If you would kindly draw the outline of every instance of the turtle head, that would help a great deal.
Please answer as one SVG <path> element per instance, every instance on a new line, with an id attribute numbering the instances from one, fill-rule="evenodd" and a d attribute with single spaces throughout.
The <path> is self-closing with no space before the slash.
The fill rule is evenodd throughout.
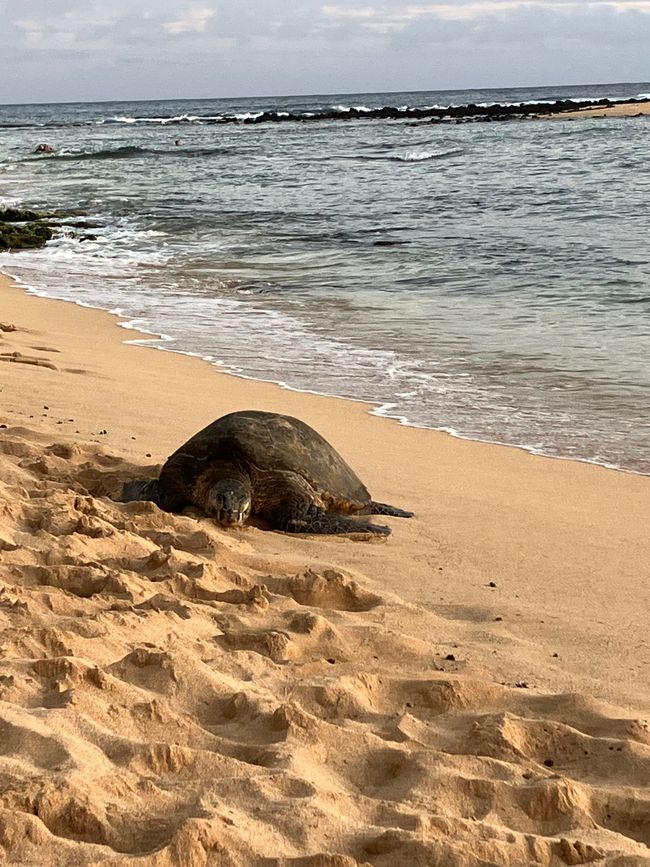
<path id="1" fill-rule="evenodd" d="M 206 499 L 205 510 L 208 515 L 224 526 L 243 525 L 251 513 L 251 494 L 250 485 L 243 481 L 233 478 L 227 478 L 220 480 L 209 489 Z"/>

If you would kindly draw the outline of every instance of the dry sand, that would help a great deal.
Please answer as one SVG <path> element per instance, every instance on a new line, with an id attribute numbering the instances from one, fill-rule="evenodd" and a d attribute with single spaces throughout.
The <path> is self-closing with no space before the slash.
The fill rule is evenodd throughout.
<path id="1" fill-rule="evenodd" d="M 0 626 L 0 863 L 27 865 L 175 865 L 281 865 L 402 867 L 579 864 L 638 865 L 650 863 L 650 782 L 648 582 L 650 575 L 650 479 L 404 427 L 369 415 L 367 405 L 300 394 L 222 374 L 200 360 L 122 343 L 130 337 L 109 314 L 32 296 L 0 277 L 0 320 L 17 328 L 0 336 Z M 337 447 L 378 498 L 416 511 L 414 520 L 388 519 L 395 532 L 386 542 L 336 537 L 294 537 L 251 527 L 225 532 L 197 514 L 172 516 L 144 503 L 119 504 L 110 499 L 124 478 L 151 473 L 186 437 L 227 411 L 251 407 L 286 412 L 311 423 Z"/>
<path id="2" fill-rule="evenodd" d="M 577 118 L 635 117 L 650 115 L 650 102 L 642 103 L 621 103 L 607 107 L 599 106 L 590 107 L 562 112 L 555 114 L 544 115 L 542 118 L 552 120 L 563 120 Z"/>

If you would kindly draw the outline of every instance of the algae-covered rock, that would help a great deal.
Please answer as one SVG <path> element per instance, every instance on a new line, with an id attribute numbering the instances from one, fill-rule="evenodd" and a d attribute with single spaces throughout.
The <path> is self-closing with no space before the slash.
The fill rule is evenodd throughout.
<path id="1" fill-rule="evenodd" d="M 0 222 L 0 250 L 12 250 L 36 248 L 44 246 L 53 236 L 53 229 L 44 223 L 38 220 L 18 225 L 12 222 Z"/>
<path id="2" fill-rule="evenodd" d="M 78 226 L 82 228 L 93 227 L 99 224 L 77 219 L 72 223 L 60 221 L 86 216 L 84 211 L 76 210 L 70 212 L 60 211 L 34 211 L 25 209 L 7 208 L 0 210 L 0 250 L 14 250 L 38 248 L 44 246 L 53 236 L 55 232 L 69 225 Z M 78 240 L 96 240 L 96 236 L 89 234 L 84 234 Z M 70 235 L 75 238 L 74 233 Z"/>
<path id="3" fill-rule="evenodd" d="M 28 222 L 42 219 L 48 215 L 41 213 L 28 210 L 16 209 L 12 208 L 8 208 L 6 209 L 0 209 L 0 222 Z"/>

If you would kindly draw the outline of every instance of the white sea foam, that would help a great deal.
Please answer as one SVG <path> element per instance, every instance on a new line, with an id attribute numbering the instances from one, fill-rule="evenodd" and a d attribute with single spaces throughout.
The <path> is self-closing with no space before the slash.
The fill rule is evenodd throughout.
<path id="1" fill-rule="evenodd" d="M 159 116 L 153 117 L 145 116 L 141 117 L 123 116 L 114 116 L 109 118 L 109 122 L 118 123 L 123 123 L 131 125 L 139 123 L 165 125 L 183 123 L 194 123 L 200 120 L 199 116 L 186 114 L 171 116 Z M 102 120 L 95 123 L 106 123 Z"/>
<path id="2" fill-rule="evenodd" d="M 181 114 L 183 115 L 179 115 L 167 118 L 162 118 L 160 119 L 163 124 L 179 123 L 182 122 L 193 123 L 199 120 L 198 116 L 186 114 Z"/>
<path id="3" fill-rule="evenodd" d="M 397 158 L 406 162 L 413 162 L 424 161 L 442 157 L 446 155 L 451 155 L 460 152 L 456 150 L 457 151 L 449 151 L 445 152 L 435 151 L 407 151 L 397 156 Z"/>
<path id="4" fill-rule="evenodd" d="M 382 109 L 378 106 L 373 108 L 363 105 L 350 106 L 346 105 L 334 105 L 330 107 L 330 109 L 337 112 L 346 113 L 352 110 L 364 113 Z"/>

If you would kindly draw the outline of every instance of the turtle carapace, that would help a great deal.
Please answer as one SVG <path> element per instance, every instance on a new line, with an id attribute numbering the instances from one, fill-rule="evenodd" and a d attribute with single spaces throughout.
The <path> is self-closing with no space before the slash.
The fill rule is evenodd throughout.
<path id="1" fill-rule="evenodd" d="M 298 419 L 280 414 L 251 410 L 231 413 L 215 421 L 193 436 L 167 459 L 157 480 L 139 480 L 125 483 L 121 500 L 153 500 L 164 510 L 176 512 L 192 504 L 224 526 L 241 525 L 252 515 L 258 515 L 273 527 L 287 532 L 328 534 L 358 532 L 388 535 L 391 529 L 354 516 L 377 514 L 400 517 L 411 517 L 412 513 L 372 500 L 366 487 L 334 448 L 316 431 Z"/>

